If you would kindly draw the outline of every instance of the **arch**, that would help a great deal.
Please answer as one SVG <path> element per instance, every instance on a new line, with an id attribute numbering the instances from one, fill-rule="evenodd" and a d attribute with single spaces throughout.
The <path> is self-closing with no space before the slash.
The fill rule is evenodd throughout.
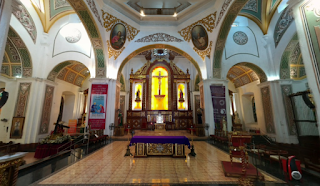
<path id="1" fill-rule="evenodd" d="M 29 51 L 25 44 L 21 38 L 15 30 L 10 26 L 9 28 L 5 50 L 5 52 L 1 69 L 2 71 L 2 75 L 6 76 L 7 77 L 31 77 L 32 75 L 32 59 Z"/>
<path id="2" fill-rule="evenodd" d="M 95 55 L 95 59 L 96 63 L 95 64 L 96 74 L 95 76 L 99 78 L 105 78 L 106 76 L 106 69 L 105 60 L 106 58 L 104 52 L 103 41 L 100 34 L 98 27 L 95 22 L 90 10 L 89 11 L 88 7 L 84 1 L 74 0 L 68 0 L 68 1 L 75 11 L 82 22 L 87 32 L 92 44 L 93 50 Z"/>
<path id="3" fill-rule="evenodd" d="M 232 24 L 244 5 L 246 4 L 248 0 L 235 0 L 233 4 L 229 6 L 231 7 L 224 19 L 218 35 L 218 39 L 217 39 L 214 53 L 213 62 L 213 77 L 216 78 L 220 79 L 221 77 L 221 65 L 223 53 L 224 46 Z"/>
<path id="4" fill-rule="evenodd" d="M 120 66 L 118 71 L 117 80 L 120 80 L 121 74 L 124 67 L 130 60 L 131 59 L 140 53 L 145 51 L 157 48 L 163 48 L 168 49 L 174 51 L 188 59 L 195 67 L 197 69 L 198 73 L 200 76 L 201 79 L 202 77 L 202 76 L 199 65 L 198 64 L 190 55 L 182 50 L 171 45 L 165 44 L 151 44 L 153 45 L 148 45 L 140 48 L 134 51 L 125 58 L 122 62 Z"/>
<path id="5" fill-rule="evenodd" d="M 300 80 L 306 78 L 306 74 L 305 69 L 303 62 L 302 54 L 301 53 L 299 41 L 297 33 L 292 37 L 285 50 L 282 55 L 280 65 L 280 79 L 289 79 Z"/>
<path id="6" fill-rule="evenodd" d="M 90 72 L 86 66 L 79 62 L 75 61 L 65 61 L 61 63 L 60 63 L 53 68 L 49 74 L 47 78 L 47 79 L 51 81 L 55 81 L 57 78 L 67 82 L 75 85 L 81 87 L 85 79 L 90 76 Z"/>
<path id="7" fill-rule="evenodd" d="M 236 88 L 237 88 L 246 84 L 250 83 L 254 81 L 259 80 L 260 83 L 265 82 L 267 81 L 267 77 L 263 70 L 259 67 L 258 66 L 251 63 L 245 62 L 241 62 L 243 63 L 239 63 L 231 67 L 228 72 L 227 77 L 229 79 L 234 83 Z"/>

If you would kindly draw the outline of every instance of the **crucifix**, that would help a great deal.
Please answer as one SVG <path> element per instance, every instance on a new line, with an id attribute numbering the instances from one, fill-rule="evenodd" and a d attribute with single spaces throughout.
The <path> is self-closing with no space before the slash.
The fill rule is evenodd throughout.
<path id="1" fill-rule="evenodd" d="M 166 77 L 168 76 L 161 76 L 161 71 L 159 71 L 159 76 L 154 76 L 152 77 L 158 78 L 159 89 L 158 92 L 160 96 L 161 94 L 161 79 Z"/>

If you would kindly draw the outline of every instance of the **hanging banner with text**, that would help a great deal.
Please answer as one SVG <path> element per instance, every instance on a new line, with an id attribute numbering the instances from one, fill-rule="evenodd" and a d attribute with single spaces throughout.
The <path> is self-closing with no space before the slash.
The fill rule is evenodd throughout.
<path id="1" fill-rule="evenodd" d="M 105 129 L 106 113 L 107 107 L 106 109 L 107 103 L 108 85 L 106 84 L 92 84 L 90 100 L 90 109 L 88 122 L 91 126 L 91 129 Z"/>
<path id="2" fill-rule="evenodd" d="M 225 86 L 218 86 L 212 85 L 210 86 L 212 101 L 214 113 L 214 119 L 216 127 L 219 127 L 219 129 L 223 129 L 222 128 L 221 122 L 223 118 L 224 116 L 226 121 L 227 121 L 226 113 L 226 109 Z"/>

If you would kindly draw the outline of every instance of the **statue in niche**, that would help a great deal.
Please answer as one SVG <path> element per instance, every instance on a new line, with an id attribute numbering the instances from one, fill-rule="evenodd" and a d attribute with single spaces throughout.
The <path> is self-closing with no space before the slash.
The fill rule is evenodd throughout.
<path id="1" fill-rule="evenodd" d="M 138 88 L 138 91 L 136 93 L 136 101 L 140 101 L 140 90 Z"/>
<path id="2" fill-rule="evenodd" d="M 198 124 L 202 124 L 202 115 L 203 109 L 202 108 L 198 108 L 197 111 Z"/>
<path id="3" fill-rule="evenodd" d="M 227 123 L 225 119 L 225 115 L 222 120 L 222 128 L 223 126 L 222 130 L 226 132 L 227 130 Z"/>
<path id="4" fill-rule="evenodd" d="M 183 93 L 181 88 L 180 91 L 180 99 L 183 99 Z"/>
<path id="5" fill-rule="evenodd" d="M 240 120 L 239 115 L 236 110 L 234 113 L 234 123 L 239 124 L 241 124 L 241 120 Z"/>

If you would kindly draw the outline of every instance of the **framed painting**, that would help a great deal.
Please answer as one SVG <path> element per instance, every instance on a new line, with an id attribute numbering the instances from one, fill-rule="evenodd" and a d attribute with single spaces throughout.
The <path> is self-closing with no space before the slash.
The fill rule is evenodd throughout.
<path id="1" fill-rule="evenodd" d="M 205 50 L 207 48 L 208 44 L 208 36 L 207 32 L 204 27 L 200 25 L 197 25 L 193 27 L 191 31 L 191 35 L 193 44 L 197 49 L 201 50 Z"/>
<path id="2" fill-rule="evenodd" d="M 22 138 L 23 130 L 24 125 L 25 117 L 13 117 L 12 122 L 11 130 L 10 134 L 10 138 L 13 139 L 20 139 Z"/>
<path id="3" fill-rule="evenodd" d="M 113 49 L 114 49 L 118 50 L 122 48 L 126 40 L 126 28 L 123 24 L 119 23 L 118 23 L 116 24 L 115 24 L 111 31 L 110 36 L 110 43 Z"/>

